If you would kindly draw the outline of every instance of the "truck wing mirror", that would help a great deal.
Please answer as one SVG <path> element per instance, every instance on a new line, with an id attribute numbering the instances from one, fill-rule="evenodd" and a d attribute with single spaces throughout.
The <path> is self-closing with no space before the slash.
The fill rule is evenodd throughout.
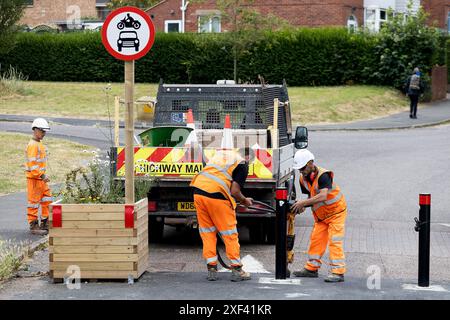
<path id="1" fill-rule="evenodd" d="M 302 149 L 307 148 L 308 144 L 308 130 L 307 128 L 302 126 L 298 126 L 296 129 L 296 132 L 294 140 L 295 148 L 298 149 Z"/>

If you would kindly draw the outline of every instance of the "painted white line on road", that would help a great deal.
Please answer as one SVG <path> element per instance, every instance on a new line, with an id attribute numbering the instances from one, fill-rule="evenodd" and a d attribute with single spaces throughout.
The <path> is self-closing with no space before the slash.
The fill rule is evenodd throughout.
<path id="1" fill-rule="evenodd" d="M 301 283 L 300 279 L 284 279 L 286 280 L 280 279 L 269 278 L 261 277 L 258 282 L 261 284 L 270 284 L 289 285 L 301 285 Z"/>
<path id="2" fill-rule="evenodd" d="M 284 295 L 286 296 L 284 297 L 289 298 L 297 298 L 301 297 L 310 296 L 309 294 L 301 293 L 288 293 Z"/>
<path id="3" fill-rule="evenodd" d="M 269 289 L 274 290 L 277 288 L 267 286 L 263 286 L 261 287 L 256 287 L 259 289 Z"/>
<path id="4" fill-rule="evenodd" d="M 442 225 L 448 227 L 450 227 L 450 224 L 440 223 Z"/>
<path id="5" fill-rule="evenodd" d="M 243 264 L 243 269 L 248 272 L 253 273 L 264 273 L 269 274 L 270 272 L 265 269 L 262 263 L 250 255 L 246 255 L 245 257 L 241 259 L 241 263 Z M 231 271 L 221 267 L 218 271 L 219 272 L 231 272 Z"/>
<path id="6" fill-rule="evenodd" d="M 411 284 L 403 284 L 402 286 L 404 290 L 424 291 L 443 292 L 447 292 L 449 291 L 439 285 L 435 285 L 427 287 L 421 287 L 417 285 Z"/>

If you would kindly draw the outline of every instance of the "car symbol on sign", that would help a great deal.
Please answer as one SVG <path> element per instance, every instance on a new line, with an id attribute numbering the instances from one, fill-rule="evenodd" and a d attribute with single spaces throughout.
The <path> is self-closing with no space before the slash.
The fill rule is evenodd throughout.
<path id="1" fill-rule="evenodd" d="M 119 35 L 119 40 L 118 38 L 117 43 L 118 51 L 121 52 L 122 48 L 133 47 L 134 47 L 136 52 L 137 50 L 138 52 L 140 43 L 138 38 L 137 35 L 136 31 L 121 31 Z"/>

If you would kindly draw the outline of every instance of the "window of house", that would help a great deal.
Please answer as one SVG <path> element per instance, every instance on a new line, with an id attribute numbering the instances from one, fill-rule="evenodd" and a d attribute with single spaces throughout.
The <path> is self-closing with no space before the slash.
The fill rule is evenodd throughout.
<path id="1" fill-rule="evenodd" d="M 221 32 L 221 22 L 220 17 L 216 16 L 199 16 L 199 27 L 198 31 L 201 33 L 216 32 Z"/>
<path id="2" fill-rule="evenodd" d="M 175 32 L 181 32 L 181 21 L 179 20 L 166 20 L 165 23 L 165 31 L 166 33 Z"/>
<path id="3" fill-rule="evenodd" d="M 25 5 L 28 6 L 33 6 L 34 4 L 34 0 L 25 0 Z"/>
<path id="4" fill-rule="evenodd" d="M 379 27 L 378 29 L 380 30 L 386 22 L 387 20 L 387 11 L 383 9 L 382 8 L 379 12 Z"/>
<path id="5" fill-rule="evenodd" d="M 449 34 L 450 32 L 450 11 L 448 12 L 447 25 L 447 30 Z"/>
<path id="6" fill-rule="evenodd" d="M 357 27 L 358 27 L 356 17 L 354 15 L 350 15 L 347 21 L 347 27 L 349 31 L 350 32 L 352 33 L 356 31 Z"/>

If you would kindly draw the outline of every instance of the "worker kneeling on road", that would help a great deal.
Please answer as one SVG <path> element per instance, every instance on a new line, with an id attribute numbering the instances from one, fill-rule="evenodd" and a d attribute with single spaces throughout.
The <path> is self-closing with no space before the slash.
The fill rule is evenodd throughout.
<path id="1" fill-rule="evenodd" d="M 345 258 L 343 249 L 344 231 L 345 221 L 347 213 L 347 207 L 345 199 L 338 186 L 333 181 L 334 176 L 333 172 L 319 167 L 314 164 L 314 155 L 306 149 L 296 151 L 293 168 L 300 170 L 300 185 L 303 193 L 309 195 L 309 199 L 297 201 L 290 209 L 295 213 L 300 213 L 305 211 L 305 207 L 312 206 L 312 211 L 315 221 L 310 240 L 310 245 L 308 251 L 308 260 L 303 270 L 294 272 L 294 275 L 298 277 L 318 277 L 318 270 L 322 264 L 321 259 L 329 244 L 329 249 L 331 272 L 325 280 L 325 282 L 340 282 L 344 281 L 345 265 Z"/>
<path id="2" fill-rule="evenodd" d="M 226 254 L 230 261 L 232 270 L 231 281 L 251 280 L 250 274 L 242 269 L 242 264 L 240 258 L 240 247 L 238 237 L 236 214 L 236 200 L 245 206 L 251 206 L 253 199 L 245 197 L 241 192 L 248 175 L 248 162 L 253 156 L 253 150 L 249 148 L 243 148 L 240 153 L 230 150 L 222 150 L 217 152 L 206 165 L 193 179 L 190 186 L 194 187 L 194 203 L 196 208 L 200 234 L 203 244 L 203 256 L 206 260 L 208 272 L 208 280 L 213 281 L 217 280 L 217 263 L 218 259 L 216 250 L 217 232 L 222 236 L 226 249 Z"/>
<path id="3" fill-rule="evenodd" d="M 41 141 L 50 129 L 48 122 L 42 118 L 38 118 L 33 121 L 32 126 L 33 135 L 27 146 L 26 153 L 26 157 L 25 172 L 27 180 L 27 195 L 28 199 L 27 212 L 27 218 L 31 234 L 46 235 L 48 231 L 49 205 L 53 200 L 48 184 L 49 180 L 46 174 L 47 162 L 47 150 Z M 38 212 L 40 205 L 42 209 L 41 216 L 41 223 L 39 226 L 38 216 Z"/>

